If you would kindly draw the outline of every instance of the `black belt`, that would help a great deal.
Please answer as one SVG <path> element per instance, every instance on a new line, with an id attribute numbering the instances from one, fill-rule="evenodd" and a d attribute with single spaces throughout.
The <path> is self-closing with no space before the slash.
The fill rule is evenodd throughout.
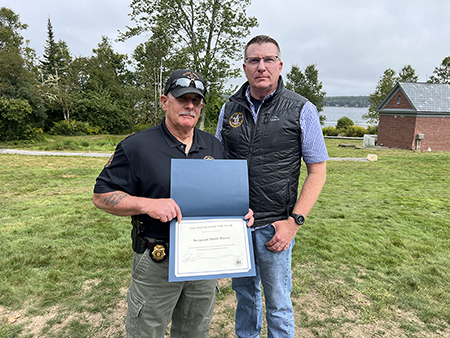
<path id="1" fill-rule="evenodd" d="M 168 254 L 168 244 L 166 241 L 157 239 L 149 239 L 146 245 L 149 250 L 149 253 L 150 257 L 155 263 L 159 263 L 163 262 L 166 258 Z"/>

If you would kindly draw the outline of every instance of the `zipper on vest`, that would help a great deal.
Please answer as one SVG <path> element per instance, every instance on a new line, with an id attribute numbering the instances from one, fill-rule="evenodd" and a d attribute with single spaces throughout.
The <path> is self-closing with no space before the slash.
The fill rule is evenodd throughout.
<path id="1" fill-rule="evenodd" d="M 254 121 L 252 112 L 251 110 L 247 110 L 249 111 L 251 116 L 252 116 L 252 120 L 253 124 L 251 130 L 251 138 L 249 146 L 249 151 L 247 159 L 249 168 L 251 167 L 252 153 L 253 149 L 254 139 L 256 131 L 258 119 L 259 119 L 259 115 L 257 115 L 257 121 Z M 259 110 L 258 108 L 258 112 L 259 114 Z"/>
<path id="2" fill-rule="evenodd" d="M 249 149 L 248 164 L 250 167 L 250 164 L 252 156 L 253 147 L 255 134 L 257 133 L 256 128 L 258 127 L 258 123 L 262 118 L 262 122 L 259 123 L 262 124 L 267 124 L 269 121 L 270 111 L 266 111 L 261 115 L 260 116 L 261 108 L 264 102 L 259 106 L 257 113 L 257 119 L 253 126 L 251 133 L 251 140 L 249 145 Z M 265 127 L 260 127 L 263 128 L 263 134 Z"/>

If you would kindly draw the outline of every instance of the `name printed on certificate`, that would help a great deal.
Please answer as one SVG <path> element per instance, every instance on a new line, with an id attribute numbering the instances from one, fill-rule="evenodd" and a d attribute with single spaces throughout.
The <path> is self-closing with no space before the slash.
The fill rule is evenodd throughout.
<path id="1" fill-rule="evenodd" d="M 215 219 L 194 219 L 184 220 L 180 223 L 176 222 L 175 253 L 175 276 L 179 277 L 186 276 L 213 275 L 241 272 L 245 272 L 251 270 L 251 259 L 246 221 L 238 218 L 229 218 Z"/>

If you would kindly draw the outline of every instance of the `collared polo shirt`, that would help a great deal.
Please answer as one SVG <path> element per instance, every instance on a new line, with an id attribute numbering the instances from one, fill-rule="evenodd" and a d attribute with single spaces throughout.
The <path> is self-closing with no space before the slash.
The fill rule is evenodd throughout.
<path id="1" fill-rule="evenodd" d="M 184 158 L 193 159 L 221 159 L 225 158 L 224 146 L 212 135 L 195 128 L 193 142 L 189 154 L 185 154 L 185 145 L 179 141 L 168 131 L 164 120 L 159 125 L 134 134 L 119 143 L 113 155 L 97 178 L 93 193 L 107 193 L 115 191 L 122 191 L 133 196 L 153 198 L 170 198 L 171 158 L 180 159 Z M 146 236 L 168 240 L 169 236 L 169 222 L 163 223 L 146 215 L 139 215 L 139 219 L 144 222 L 146 230 Z"/>

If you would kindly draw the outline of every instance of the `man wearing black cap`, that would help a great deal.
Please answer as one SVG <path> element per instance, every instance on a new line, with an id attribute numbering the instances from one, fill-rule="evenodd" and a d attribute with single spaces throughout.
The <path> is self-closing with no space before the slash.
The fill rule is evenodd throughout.
<path id="1" fill-rule="evenodd" d="M 206 95 L 206 85 L 202 76 L 190 70 L 175 70 L 167 82 L 164 93 L 159 100 L 166 115 L 161 124 L 137 133 L 120 142 L 112 156 L 98 177 L 95 185 L 93 201 L 97 207 L 117 216 L 131 216 L 133 227 L 132 233 L 133 259 L 131 284 L 127 295 L 128 309 L 126 323 L 127 337 L 163 337 L 171 317 L 171 337 L 207 337 L 213 313 L 217 280 L 211 280 L 188 282 L 168 282 L 168 264 L 169 222 L 175 218 L 181 222 L 182 215 L 179 207 L 170 196 L 170 166 L 172 158 L 205 159 L 224 159 L 224 149 L 221 143 L 212 135 L 195 128 Z M 253 221 L 250 211 L 246 217 L 251 225 Z"/>

